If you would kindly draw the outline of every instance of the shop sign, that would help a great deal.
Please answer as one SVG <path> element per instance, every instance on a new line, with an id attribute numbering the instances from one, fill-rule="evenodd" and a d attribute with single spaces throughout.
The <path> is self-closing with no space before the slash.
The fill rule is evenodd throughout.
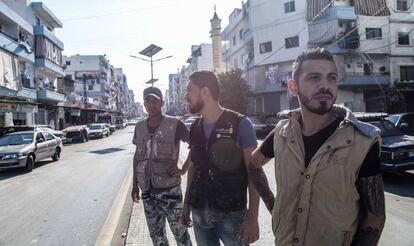
<path id="1" fill-rule="evenodd" d="M 9 113 L 13 112 L 20 113 L 36 113 L 37 111 L 37 107 L 36 105 L 26 104 L 7 103 L 0 103 L 0 112 L 5 113 Z"/>

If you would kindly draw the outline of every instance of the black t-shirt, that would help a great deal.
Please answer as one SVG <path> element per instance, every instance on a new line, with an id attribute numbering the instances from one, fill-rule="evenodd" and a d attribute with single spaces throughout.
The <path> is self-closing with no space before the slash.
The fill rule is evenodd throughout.
<path id="1" fill-rule="evenodd" d="M 176 132 L 175 137 L 175 142 L 177 145 L 179 141 L 188 142 L 189 140 L 189 130 L 181 120 L 179 120 L 177 124 Z M 147 125 L 149 133 L 153 134 L 157 128 L 159 126 L 153 127 L 149 126 L 147 120 Z"/>
<path id="2" fill-rule="evenodd" d="M 305 154 L 305 167 L 308 166 L 312 158 L 323 144 L 335 131 L 339 125 L 342 120 L 339 118 L 326 127 L 318 132 L 310 136 L 306 136 L 302 135 L 304 144 Z M 358 178 L 362 178 L 371 176 L 381 173 L 381 161 L 379 156 L 380 152 L 380 147 L 377 141 L 371 148 L 367 154 L 359 171 Z M 274 140 L 274 131 L 272 131 L 265 139 L 260 148 L 261 153 L 268 158 L 273 158 L 274 156 L 273 148 Z"/>

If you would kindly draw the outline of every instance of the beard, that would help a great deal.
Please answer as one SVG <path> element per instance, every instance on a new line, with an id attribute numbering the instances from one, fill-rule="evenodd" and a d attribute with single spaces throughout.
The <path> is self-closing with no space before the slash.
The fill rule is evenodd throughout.
<path id="1" fill-rule="evenodd" d="M 195 114 L 200 112 L 203 108 L 204 107 L 204 103 L 200 100 L 198 100 L 192 107 L 190 103 L 189 104 L 189 110 L 191 114 Z"/>
<path id="2" fill-rule="evenodd" d="M 298 96 L 301 103 L 307 110 L 313 113 L 320 115 L 324 115 L 330 112 L 333 105 L 336 100 L 336 96 L 335 99 L 329 90 L 324 90 L 322 89 L 321 91 L 314 95 L 315 97 L 319 95 L 329 95 L 333 98 L 334 98 L 333 102 L 329 105 L 327 101 L 321 101 L 319 102 L 319 106 L 312 106 L 311 103 L 311 98 L 308 97 L 299 91 L 298 92 Z"/>

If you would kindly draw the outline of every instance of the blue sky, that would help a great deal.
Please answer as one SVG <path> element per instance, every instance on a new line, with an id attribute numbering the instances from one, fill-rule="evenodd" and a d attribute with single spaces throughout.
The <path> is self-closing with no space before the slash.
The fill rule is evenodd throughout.
<path id="1" fill-rule="evenodd" d="M 145 82 L 150 79 L 150 65 L 144 61 L 128 57 L 131 55 L 136 55 L 149 44 L 153 43 L 163 48 L 154 58 L 155 59 L 170 55 L 174 57 L 154 63 L 154 77 L 160 80 L 155 84 L 165 92 L 168 82 L 168 74 L 177 72 L 177 69 L 184 65 L 190 54 L 191 45 L 212 41 L 209 36 L 210 26 L 210 20 L 213 16 L 215 3 L 217 8 L 217 12 L 222 21 L 222 29 L 227 25 L 229 15 L 234 9 L 241 7 L 241 1 L 231 0 L 220 1 L 202 0 L 97 0 L 73 0 L 69 1 L 55 0 L 42 0 L 63 23 L 63 28 L 56 30 L 56 34 L 65 44 L 64 55 L 105 55 L 115 67 L 122 67 L 128 79 L 128 85 L 134 91 L 137 101 L 142 102 L 142 90 L 146 87 Z"/>

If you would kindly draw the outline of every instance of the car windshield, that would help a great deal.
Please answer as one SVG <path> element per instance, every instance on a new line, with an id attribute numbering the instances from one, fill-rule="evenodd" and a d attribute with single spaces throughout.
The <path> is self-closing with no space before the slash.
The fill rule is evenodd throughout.
<path id="1" fill-rule="evenodd" d="M 92 130 L 95 130 L 102 129 L 102 126 L 100 125 L 90 125 L 90 127 L 88 127 Z"/>
<path id="2" fill-rule="evenodd" d="M 123 120 L 116 120 L 116 124 L 122 124 L 123 122 Z"/>
<path id="3" fill-rule="evenodd" d="M 403 133 L 394 125 L 389 121 L 387 120 L 381 120 L 383 121 L 368 122 L 371 124 L 377 127 L 381 130 L 381 136 L 385 137 L 390 136 L 396 136 L 405 134 Z"/>
<path id="4" fill-rule="evenodd" d="M 24 133 L 20 134 L 13 134 L 7 135 L 0 137 L 0 146 L 15 145 L 29 144 L 33 142 L 33 134 L 31 133 Z"/>
<path id="5" fill-rule="evenodd" d="M 398 120 L 399 116 L 395 115 L 393 115 L 386 118 L 386 119 L 393 123 L 393 124 L 397 124 L 396 123 Z"/>

